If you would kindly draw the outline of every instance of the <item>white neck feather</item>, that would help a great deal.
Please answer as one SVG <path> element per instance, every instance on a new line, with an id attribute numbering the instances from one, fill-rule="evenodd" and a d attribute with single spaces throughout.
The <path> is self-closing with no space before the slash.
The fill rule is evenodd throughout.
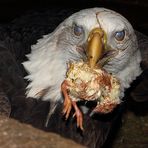
<path id="1" fill-rule="evenodd" d="M 28 79 L 30 81 L 29 85 L 27 87 L 27 93 L 26 91 L 27 97 L 31 97 L 39 99 L 42 91 L 46 90 L 47 91 L 46 95 L 44 95 L 42 99 L 45 100 L 49 100 L 50 98 L 54 98 L 55 100 L 61 97 L 60 88 L 60 86 L 65 77 L 65 75 L 67 67 L 65 58 L 62 56 L 65 56 L 63 52 L 61 50 L 57 50 L 56 47 L 56 42 L 55 40 L 52 42 L 50 35 L 46 35 L 48 36 L 44 36 L 43 39 L 40 39 L 37 44 L 32 46 L 32 50 L 30 54 L 26 56 L 29 58 L 27 59 L 29 60 L 23 63 L 23 64 L 26 70 L 28 71 L 29 75 L 24 78 Z"/>

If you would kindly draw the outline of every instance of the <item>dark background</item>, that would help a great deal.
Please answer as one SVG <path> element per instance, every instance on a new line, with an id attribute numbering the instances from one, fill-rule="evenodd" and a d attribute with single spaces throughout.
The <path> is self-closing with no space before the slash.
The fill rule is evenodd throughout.
<path id="1" fill-rule="evenodd" d="M 148 0 L 0 0 L 0 23 L 7 23 L 20 16 L 25 14 L 27 11 L 32 10 L 51 9 L 55 9 L 60 8 L 65 9 L 69 8 L 74 10 L 74 12 L 84 8 L 95 7 L 104 7 L 115 10 L 120 13 L 124 15 L 132 24 L 134 28 L 148 35 Z"/>

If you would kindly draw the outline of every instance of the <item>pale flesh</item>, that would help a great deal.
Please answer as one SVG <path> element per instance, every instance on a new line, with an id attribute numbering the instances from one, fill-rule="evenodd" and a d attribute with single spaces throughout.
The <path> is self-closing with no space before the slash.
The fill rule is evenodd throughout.
<path id="1" fill-rule="evenodd" d="M 112 111 L 120 102 L 120 97 L 119 99 L 120 93 L 120 84 L 118 79 L 114 76 L 108 73 L 104 70 L 98 67 L 91 69 L 88 64 L 82 61 L 79 62 L 74 62 L 69 64 L 69 68 L 68 69 L 66 78 L 62 84 L 61 87 L 62 92 L 64 96 L 64 107 L 63 112 L 65 115 L 66 119 L 68 119 L 70 113 L 72 108 L 73 107 L 75 111 L 74 116 L 76 116 L 77 124 L 78 128 L 79 126 L 82 131 L 83 129 L 83 116 L 76 102 L 79 101 L 97 101 L 97 105 L 94 109 L 93 112 L 105 113 L 103 114 L 108 113 Z"/>

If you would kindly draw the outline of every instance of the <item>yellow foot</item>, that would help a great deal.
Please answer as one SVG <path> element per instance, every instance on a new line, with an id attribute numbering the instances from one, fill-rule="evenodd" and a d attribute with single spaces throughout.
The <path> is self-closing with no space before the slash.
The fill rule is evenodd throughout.
<path id="1" fill-rule="evenodd" d="M 74 118 L 76 116 L 77 123 L 77 127 L 78 127 L 83 131 L 84 130 L 83 125 L 83 117 L 82 113 L 79 109 L 75 101 L 72 101 L 72 104 L 75 110 L 75 112 L 73 116 Z"/>
<path id="2" fill-rule="evenodd" d="M 64 103 L 63 114 L 65 115 L 66 121 L 68 119 L 72 106 L 71 100 L 67 98 L 65 98 Z"/>
<path id="3" fill-rule="evenodd" d="M 64 103 L 63 114 L 65 115 L 66 121 L 68 119 L 72 106 L 71 99 L 68 94 L 67 90 L 68 84 L 69 83 L 65 80 L 62 84 L 61 87 L 62 93 L 63 91 L 64 99 Z"/>

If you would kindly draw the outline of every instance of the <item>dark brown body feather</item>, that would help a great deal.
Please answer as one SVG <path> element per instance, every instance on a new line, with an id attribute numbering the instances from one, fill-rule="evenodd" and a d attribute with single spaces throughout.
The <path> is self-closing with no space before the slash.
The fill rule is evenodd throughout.
<path id="1" fill-rule="evenodd" d="M 148 100 L 148 37 L 142 34 L 143 33 L 136 32 L 138 39 L 139 48 L 141 51 L 142 59 L 141 66 L 143 70 L 143 72 L 139 78 L 137 78 L 136 83 L 133 89 L 132 90 L 131 95 L 134 100 L 138 102 L 147 102 Z"/>
<path id="2" fill-rule="evenodd" d="M 59 103 L 57 108 L 55 112 L 52 116 L 47 128 L 44 126 L 46 119 L 50 106 L 50 102 L 44 102 L 40 100 L 31 99 L 26 99 L 25 94 L 25 89 L 27 82 L 25 82 L 23 78 L 26 74 L 26 73 L 21 64 L 22 61 L 26 60 L 25 54 L 30 53 L 30 46 L 36 42 L 42 35 L 47 34 L 53 30 L 67 15 L 72 13 L 74 11 L 66 10 L 68 11 L 58 10 L 51 10 L 39 13 L 31 13 L 21 18 L 14 21 L 8 25 L 2 26 L 0 28 L 0 87 L 1 87 L 0 91 L 10 100 L 11 104 L 11 117 L 15 118 L 23 122 L 31 124 L 36 127 L 40 128 L 44 130 L 51 131 L 58 133 L 65 137 L 70 138 L 74 140 L 91 148 L 98 148 L 102 146 L 107 138 L 109 134 L 109 132 L 113 133 L 116 126 L 120 124 L 120 121 L 122 113 L 122 108 L 123 104 L 116 109 L 112 114 L 106 116 L 98 115 L 90 118 L 88 114 L 84 116 L 84 129 L 85 129 L 83 133 L 76 128 L 76 123 L 72 117 L 66 122 L 62 115 L 62 104 Z M 143 75 L 134 87 L 132 95 L 135 100 L 142 100 L 146 101 L 148 96 L 148 87 L 144 87 L 148 85 L 148 79 L 147 75 L 143 74 Z M 145 48 L 148 44 L 148 39 L 144 40 L 140 40 L 145 37 L 138 33 L 139 39 L 139 45 L 141 50 L 145 52 L 144 57 L 148 52 Z M 146 55 L 145 62 L 147 64 L 148 59 Z M 144 69 L 147 73 L 147 68 Z M 144 95 L 138 95 L 142 93 Z M 145 67 L 147 66 L 145 63 Z"/>

